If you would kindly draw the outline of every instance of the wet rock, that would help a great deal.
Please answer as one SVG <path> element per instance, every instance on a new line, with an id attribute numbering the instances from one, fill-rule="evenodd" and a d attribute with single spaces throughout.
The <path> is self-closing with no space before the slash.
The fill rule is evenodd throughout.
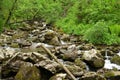
<path id="1" fill-rule="evenodd" d="M 66 63 L 64 64 L 68 69 L 74 76 L 79 76 L 79 77 L 83 75 L 84 74 L 84 70 L 80 67 L 75 65 L 74 63 L 70 62 L 66 61 L 68 62 L 64 62 Z"/>
<path id="2" fill-rule="evenodd" d="M 4 48 L 0 47 L 0 61 L 4 59 L 5 57 L 5 53 L 4 55 L 3 49 Z"/>
<path id="3" fill-rule="evenodd" d="M 100 52 L 102 56 L 106 56 L 107 53 L 107 56 L 113 56 L 114 54 L 111 50 L 107 50 L 104 49 L 100 50 Z"/>
<path id="4" fill-rule="evenodd" d="M 55 46 L 60 45 L 60 40 L 59 40 L 59 37 L 57 33 L 51 30 L 45 30 L 45 31 L 43 31 L 43 33 L 41 35 L 39 35 L 40 40 L 42 40 L 44 43 L 48 43 L 48 44 L 55 45 Z M 42 39 L 41 39 L 42 38 Z M 44 41 L 43 40 L 44 40 Z"/>
<path id="5" fill-rule="evenodd" d="M 29 41 L 22 39 L 18 39 L 16 42 L 19 44 L 20 48 L 27 47 L 33 44 Z"/>
<path id="6" fill-rule="evenodd" d="M 50 40 L 54 37 L 57 36 L 56 32 L 55 32 L 51 30 L 45 30 L 45 32 L 43 34 L 46 40 Z"/>
<path id="7" fill-rule="evenodd" d="M 10 45 L 10 47 L 17 48 L 19 48 L 19 44 L 17 43 L 13 43 L 13 41 Z"/>
<path id="8" fill-rule="evenodd" d="M 5 34 L 1 34 L 0 37 L 0 43 L 2 46 L 6 46 L 4 45 L 11 42 L 10 38 L 11 40 L 11 38 L 12 37 Z"/>
<path id="9" fill-rule="evenodd" d="M 89 50 L 94 48 L 93 44 L 82 44 L 84 45 L 80 45 L 79 48 L 81 50 Z"/>
<path id="10" fill-rule="evenodd" d="M 60 41 L 59 41 L 58 37 L 54 36 L 56 37 L 53 37 L 49 43 L 49 44 L 53 45 L 57 45 L 55 46 L 60 45 Z"/>
<path id="11" fill-rule="evenodd" d="M 3 65 L 1 69 L 1 71 L 2 73 L 1 72 L 2 78 L 14 77 L 18 71 L 21 65 L 25 63 L 25 62 L 18 60 L 10 62 L 6 65 Z"/>
<path id="12" fill-rule="evenodd" d="M 61 38 L 61 40 L 65 41 L 67 41 L 65 42 L 70 41 L 70 35 L 66 34 L 63 34 Z"/>
<path id="13" fill-rule="evenodd" d="M 32 27 L 28 24 L 24 22 L 23 25 L 23 27 L 19 27 L 20 30 L 25 31 L 30 31 L 34 29 L 34 27 Z"/>
<path id="14" fill-rule="evenodd" d="M 65 78 L 67 74 L 63 73 L 60 73 L 56 74 L 49 79 L 50 80 L 65 80 Z"/>
<path id="15" fill-rule="evenodd" d="M 58 73 L 61 69 L 60 65 L 57 63 L 49 60 L 45 60 L 43 61 L 39 61 L 41 62 L 34 64 L 38 67 L 40 67 L 44 68 L 49 71 L 53 73 L 54 75 L 57 71 Z"/>
<path id="16" fill-rule="evenodd" d="M 84 60 L 91 66 L 95 68 L 100 68 L 104 67 L 104 64 L 105 62 L 103 58 L 99 52 L 97 50 L 93 49 L 88 51 L 83 52 L 83 57 L 82 55 L 83 60 Z"/>
<path id="17" fill-rule="evenodd" d="M 1 55 L 2 57 L 7 58 L 8 58 L 14 55 L 18 50 L 10 47 L 5 47 L 0 49 Z M 4 55 L 4 56 L 3 57 L 3 55 Z"/>
<path id="18" fill-rule="evenodd" d="M 114 47 L 111 49 L 114 53 L 118 53 L 120 49 L 120 47 Z"/>
<path id="19" fill-rule="evenodd" d="M 78 56 L 78 52 L 76 48 L 76 45 L 71 45 L 67 48 L 67 50 L 62 52 L 64 53 L 62 56 L 64 60 L 75 60 Z"/>
<path id="20" fill-rule="evenodd" d="M 40 80 L 41 78 L 40 72 L 39 69 L 38 69 L 34 66 L 32 66 L 34 65 L 30 63 L 26 63 L 22 65 L 18 73 L 16 74 L 15 79 L 16 80 Z"/>
<path id="21" fill-rule="evenodd" d="M 35 29 L 31 31 L 31 33 L 33 36 L 37 36 L 42 33 L 40 31 L 39 29 Z"/>
<path id="22" fill-rule="evenodd" d="M 11 30 L 5 30 L 4 34 L 7 34 L 9 36 L 13 36 L 15 33 L 15 31 Z"/>
<path id="23" fill-rule="evenodd" d="M 27 32 L 19 31 L 17 31 L 16 34 L 13 35 L 12 38 L 14 40 L 21 38 L 24 38 L 27 34 Z"/>
<path id="24" fill-rule="evenodd" d="M 71 36 L 70 38 L 70 42 L 74 42 L 72 43 L 77 42 L 79 41 L 79 37 L 77 36 Z"/>
<path id="25" fill-rule="evenodd" d="M 68 52 L 62 55 L 62 59 L 67 60 L 74 61 L 78 56 L 76 51 L 72 52 Z"/>
<path id="26" fill-rule="evenodd" d="M 45 57 L 45 56 L 38 53 L 33 53 L 34 54 L 34 56 L 36 56 L 34 57 L 35 60 L 34 61 L 36 62 L 35 66 L 44 68 L 52 73 L 55 74 L 56 72 L 59 72 L 62 69 L 60 66 L 57 62 L 54 61 L 49 59 L 49 58 Z M 35 59 L 35 57 L 36 57 L 37 59 Z M 36 60 L 36 61 L 35 60 Z"/>
<path id="27" fill-rule="evenodd" d="M 76 58 L 75 60 L 75 64 L 81 68 L 84 69 L 86 69 L 86 65 L 80 58 Z"/>
<path id="28" fill-rule="evenodd" d="M 94 72 L 88 72 L 86 73 L 82 76 L 80 80 L 106 80 L 103 76 L 98 74 Z"/>
<path id="29" fill-rule="evenodd" d="M 109 71 L 105 72 L 105 75 L 104 76 L 109 80 L 120 80 L 120 71 Z"/>
<path id="30" fill-rule="evenodd" d="M 3 80 L 14 80 L 14 77 L 8 77 L 10 78 L 0 79 Z"/>
<path id="31" fill-rule="evenodd" d="M 118 55 L 116 55 L 111 58 L 111 62 L 116 64 L 120 65 L 120 56 Z"/>
<path id="32" fill-rule="evenodd" d="M 17 72 L 15 71 L 13 70 L 15 70 L 12 66 L 8 65 L 6 66 L 2 66 L 1 71 L 1 78 L 3 79 L 15 76 Z"/>

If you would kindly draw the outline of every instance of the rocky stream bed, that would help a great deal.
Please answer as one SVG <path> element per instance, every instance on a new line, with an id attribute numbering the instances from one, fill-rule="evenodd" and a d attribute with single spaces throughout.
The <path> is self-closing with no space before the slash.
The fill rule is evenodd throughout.
<path id="1" fill-rule="evenodd" d="M 73 80 L 68 74 L 62 66 L 58 63 L 59 62 L 63 64 L 72 74 L 76 79 L 75 80 L 120 80 L 120 46 L 106 46 L 98 45 L 96 46 L 92 44 L 85 42 L 83 42 L 79 36 L 71 35 L 66 34 L 62 32 L 57 32 L 53 27 L 53 29 L 49 26 L 41 23 L 37 21 L 35 21 L 32 25 L 32 26 L 26 23 L 24 23 L 25 27 L 19 27 L 19 28 L 15 30 L 7 29 L 1 34 L 0 35 L 0 80 Z M 57 57 L 58 62 L 57 63 L 56 61 L 53 57 L 49 55 L 47 51 L 40 46 L 42 45 L 48 49 L 51 53 Z"/>

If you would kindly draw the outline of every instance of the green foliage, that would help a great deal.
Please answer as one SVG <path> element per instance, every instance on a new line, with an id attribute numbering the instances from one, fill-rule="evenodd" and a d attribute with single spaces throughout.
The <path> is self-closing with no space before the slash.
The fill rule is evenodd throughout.
<path id="1" fill-rule="evenodd" d="M 59 0 L 58 1 L 50 0 L 21 0 L 23 1 L 19 0 L 17 6 L 17 7 L 14 12 L 13 20 L 17 20 L 18 17 L 19 19 L 20 20 L 24 20 L 38 18 L 45 20 L 50 23 L 53 22 L 55 22 L 57 18 L 58 20 L 61 15 L 63 10 L 62 11 L 62 6 Z"/>
<path id="2" fill-rule="evenodd" d="M 120 16 L 119 18 L 120 10 L 120 1 L 118 0 L 110 0 L 112 1 L 106 0 L 64 0 L 66 1 L 62 0 L 18 0 L 16 5 L 15 3 L 15 5 L 10 22 L 14 22 L 13 23 L 18 21 L 36 19 L 36 18 L 42 20 L 47 21 L 45 22 L 50 23 L 57 27 L 62 29 L 65 32 L 71 34 L 79 35 L 83 35 L 85 40 L 86 40 L 95 44 L 119 44 L 120 42 L 120 37 L 119 39 L 120 33 Z M 5 23 L 7 18 L 8 18 L 10 10 L 13 5 L 13 2 L 16 0 L 1 0 L 0 3 L 0 11 L 1 9 L 2 13 L 0 13 L 0 26 L 3 26 Z M 15 25 L 11 28 L 15 28 L 14 26 L 16 26 L 16 22 Z M 0 27 L 0 31 L 2 28 L 3 27 Z M 2 6 L 1 4 L 2 1 Z"/>
<path id="3" fill-rule="evenodd" d="M 97 22 L 93 27 L 87 30 L 84 36 L 84 39 L 92 43 L 97 44 L 106 44 L 110 45 L 111 44 L 115 44 L 120 43 L 120 39 L 116 36 L 113 34 L 111 35 L 109 31 L 109 27 L 103 22 Z"/>
<path id="4" fill-rule="evenodd" d="M 16 0 L 0 0 L 0 12 L 1 10 L 0 15 L 0 31 L 2 31 L 3 27 L 6 26 L 7 26 L 6 21 L 7 20 L 9 15 L 10 15 L 10 11 L 13 5 L 13 2 Z"/>
<path id="5" fill-rule="evenodd" d="M 112 34 L 114 34 L 118 36 L 120 36 L 120 25 L 116 24 L 111 26 L 110 25 L 110 30 Z"/>
<path id="6" fill-rule="evenodd" d="M 35 15 L 38 10 L 37 6 L 38 8 L 38 5 L 36 3 L 37 0 L 31 0 L 33 1 L 29 0 L 18 0 L 16 5 L 17 5 L 15 9 L 12 17 L 12 21 L 16 21 L 23 20 L 32 19 L 34 15 Z"/>
<path id="7" fill-rule="evenodd" d="M 80 5 L 79 19 L 80 18 L 82 19 L 79 21 L 86 23 L 95 23 L 102 20 L 103 22 L 103 20 L 106 21 L 112 21 L 118 23 L 119 23 L 120 19 L 120 17 L 118 17 L 120 12 L 120 1 L 118 0 L 110 0 L 112 1 L 106 0 L 81 0 L 81 5 L 80 3 L 81 7 Z"/>
<path id="8" fill-rule="evenodd" d="M 81 28 L 76 26 L 78 26 L 78 20 L 77 15 L 79 11 L 79 1 L 75 0 L 77 1 L 73 2 L 71 6 L 70 5 L 68 9 L 67 7 L 66 15 L 61 17 L 60 19 L 56 21 L 56 25 L 59 27 L 60 27 L 67 33 L 73 33 L 76 31 L 74 30 L 78 30 Z M 79 33 L 74 33 L 76 34 L 77 34 Z M 79 24 L 79 26 L 80 26 L 80 25 Z"/>

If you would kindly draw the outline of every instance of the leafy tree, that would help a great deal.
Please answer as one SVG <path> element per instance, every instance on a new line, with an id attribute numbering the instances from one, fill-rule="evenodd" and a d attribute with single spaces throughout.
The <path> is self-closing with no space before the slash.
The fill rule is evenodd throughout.
<path id="1" fill-rule="evenodd" d="M 6 27 L 9 23 L 10 19 L 12 15 L 12 12 L 14 8 L 17 1 L 18 0 L 1 0 L 0 3 L 0 11 L 1 9 L 0 18 L 1 16 L 0 21 L 0 30 L 2 30 L 5 25 Z"/>

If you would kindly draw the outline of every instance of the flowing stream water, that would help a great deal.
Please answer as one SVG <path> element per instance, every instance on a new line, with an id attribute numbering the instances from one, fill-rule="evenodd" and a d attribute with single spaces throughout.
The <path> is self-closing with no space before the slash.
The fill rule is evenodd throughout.
<path id="1" fill-rule="evenodd" d="M 116 68 L 116 69 L 120 70 L 120 65 L 118 65 L 113 63 L 112 64 L 110 60 L 111 56 L 108 56 L 108 52 L 107 51 L 109 50 L 106 50 L 105 56 L 106 60 L 105 58 L 105 63 L 104 68 L 108 69 L 112 69 Z M 119 55 L 120 55 L 120 51 L 119 53 L 116 54 Z"/>

